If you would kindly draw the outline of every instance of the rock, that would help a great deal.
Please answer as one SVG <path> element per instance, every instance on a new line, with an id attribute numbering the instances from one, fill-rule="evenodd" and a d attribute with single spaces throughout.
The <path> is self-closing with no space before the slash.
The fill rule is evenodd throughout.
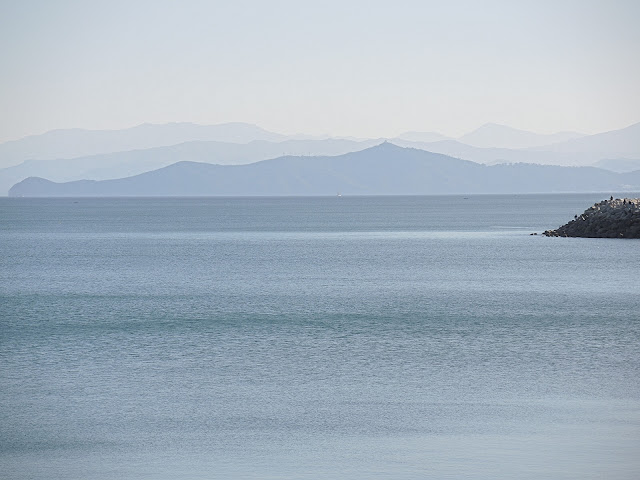
<path id="1" fill-rule="evenodd" d="M 612 196 L 610 200 L 605 200 L 595 204 L 580 215 L 576 215 L 573 220 L 555 230 L 547 230 L 542 234 L 549 237 L 574 237 L 597 238 L 640 238 L 640 199 L 613 199 Z"/>

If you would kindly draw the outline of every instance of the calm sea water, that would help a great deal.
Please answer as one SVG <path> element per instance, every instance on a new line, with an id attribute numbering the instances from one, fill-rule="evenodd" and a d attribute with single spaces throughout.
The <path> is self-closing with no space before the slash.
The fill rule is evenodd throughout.
<path id="1" fill-rule="evenodd" d="M 396 479 L 638 479 L 640 466 L 640 240 L 545 238 L 528 234 L 559 226 L 604 196 L 600 195 L 546 195 L 540 196 L 126 199 L 0 199 L 0 477 L 10 479 L 215 479 L 246 478 L 291 479 L 377 478 Z"/>

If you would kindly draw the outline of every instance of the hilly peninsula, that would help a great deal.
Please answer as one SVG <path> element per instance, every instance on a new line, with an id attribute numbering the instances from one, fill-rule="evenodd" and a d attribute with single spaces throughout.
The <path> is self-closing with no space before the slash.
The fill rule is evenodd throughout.
<path id="1" fill-rule="evenodd" d="M 87 180 L 59 183 L 36 177 L 30 177 L 14 185 L 9 192 L 10 197 L 133 196 L 243 196 L 302 195 L 413 195 L 446 194 L 519 193 L 594 192 L 640 191 L 640 171 L 622 174 L 591 167 L 567 167 L 524 164 L 504 164 L 488 166 L 418 149 L 404 148 L 386 142 L 361 151 L 335 156 L 309 157 L 286 156 L 244 165 L 218 165 L 194 162 L 180 162 L 152 171 L 125 178 L 99 181 Z"/>

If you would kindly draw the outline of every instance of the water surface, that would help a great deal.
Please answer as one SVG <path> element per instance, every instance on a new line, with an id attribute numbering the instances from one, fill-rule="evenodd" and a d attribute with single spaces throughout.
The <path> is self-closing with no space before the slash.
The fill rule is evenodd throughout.
<path id="1" fill-rule="evenodd" d="M 0 199 L 0 476 L 14 479 L 394 478 L 635 479 L 640 468 L 640 242 L 634 240 L 545 238 L 528 234 L 559 226 L 601 198 L 597 195 L 516 196 L 124 199 Z"/>

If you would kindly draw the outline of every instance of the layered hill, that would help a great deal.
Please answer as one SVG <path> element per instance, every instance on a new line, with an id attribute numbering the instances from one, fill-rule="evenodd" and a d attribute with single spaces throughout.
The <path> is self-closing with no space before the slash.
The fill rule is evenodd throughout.
<path id="1" fill-rule="evenodd" d="M 6 195 L 10 187 L 21 180 L 33 176 L 45 178 L 57 182 L 66 182 L 84 179 L 103 180 L 127 177 L 154 170 L 182 161 L 188 161 L 226 165 L 231 164 L 245 164 L 286 155 L 337 155 L 364 149 L 380 142 L 373 140 L 359 142 L 345 139 L 297 140 L 290 139 L 280 142 L 261 140 L 255 140 L 248 143 L 239 143 L 208 141 L 192 141 L 173 145 L 137 150 L 100 154 L 68 159 L 48 160 L 28 160 L 16 166 L 0 169 L 0 195 Z"/>
<path id="2" fill-rule="evenodd" d="M 608 158 L 627 158 L 636 159 L 640 157 L 640 123 L 636 123 L 625 128 L 582 137 L 576 138 L 553 144 L 535 148 L 535 150 L 543 150 L 547 152 L 580 154 L 587 155 L 591 157 Z"/>
<path id="3" fill-rule="evenodd" d="M 114 130 L 60 129 L 0 144 L 0 168 L 16 165 L 26 160 L 47 160 L 65 158 L 74 158 L 84 156 L 173 145 L 190 141 L 212 141 L 236 143 L 246 143 L 256 140 L 270 141 L 274 142 L 288 140 L 286 136 L 271 132 L 251 124 L 236 122 L 214 125 L 201 125 L 190 123 L 144 124 L 125 129 Z"/>
<path id="4" fill-rule="evenodd" d="M 29 177 L 40 177 L 57 182 L 67 182 L 84 179 L 101 180 L 122 178 L 151 171 L 182 161 L 200 162 L 224 165 L 231 164 L 244 164 L 286 155 L 338 155 L 363 149 L 376 144 L 380 140 L 314 137 L 302 135 L 286 136 L 270 132 L 251 124 L 233 123 L 214 125 L 201 125 L 186 123 L 172 123 L 160 125 L 146 124 L 124 130 L 102 131 L 75 129 L 54 131 L 0 144 L 0 172 L 0 195 L 6 195 L 11 186 Z M 542 135 L 493 124 L 488 124 L 456 140 L 433 132 L 407 132 L 391 140 L 395 144 L 489 165 L 504 163 L 531 163 L 547 165 L 583 166 L 591 165 L 621 173 L 640 169 L 640 123 L 620 130 L 576 138 L 580 134 L 566 133 Z"/>
<path id="5" fill-rule="evenodd" d="M 640 157 L 640 122 L 622 129 L 598 134 L 585 136 L 577 133 L 567 132 L 548 135 L 542 135 L 493 124 L 486 125 L 457 139 L 444 139 L 428 142 L 422 141 L 418 135 L 398 137 L 392 141 L 400 145 L 423 149 L 486 164 L 507 163 L 533 163 L 547 165 L 583 166 L 592 165 L 611 170 L 620 170 L 620 162 L 636 162 Z M 605 159 L 616 159 L 614 164 Z M 629 166 L 624 166 L 624 171 L 630 171 Z"/>
<path id="6" fill-rule="evenodd" d="M 477 129 L 458 138 L 459 142 L 476 147 L 483 148 L 496 148 L 517 149 L 543 146 L 578 138 L 585 136 L 576 132 L 561 132 L 553 134 L 539 134 L 517 129 L 503 125 L 490 123 L 482 126 Z"/>
<path id="7" fill-rule="evenodd" d="M 562 167 L 520 164 L 487 166 L 417 149 L 399 147 L 386 142 L 377 146 L 360 151 L 332 157 L 302 157 L 286 156 L 245 165 L 215 165 L 192 162 L 180 162 L 157 170 L 126 178 L 101 181 L 86 180 L 64 183 L 56 183 L 40 178 L 31 177 L 13 186 L 9 192 L 9 196 L 202 196 L 225 195 L 235 196 L 254 195 L 334 195 L 338 192 L 347 195 L 403 195 L 489 193 L 522 193 L 618 191 L 640 190 L 640 171 L 626 174 L 621 174 L 590 167 Z"/>

